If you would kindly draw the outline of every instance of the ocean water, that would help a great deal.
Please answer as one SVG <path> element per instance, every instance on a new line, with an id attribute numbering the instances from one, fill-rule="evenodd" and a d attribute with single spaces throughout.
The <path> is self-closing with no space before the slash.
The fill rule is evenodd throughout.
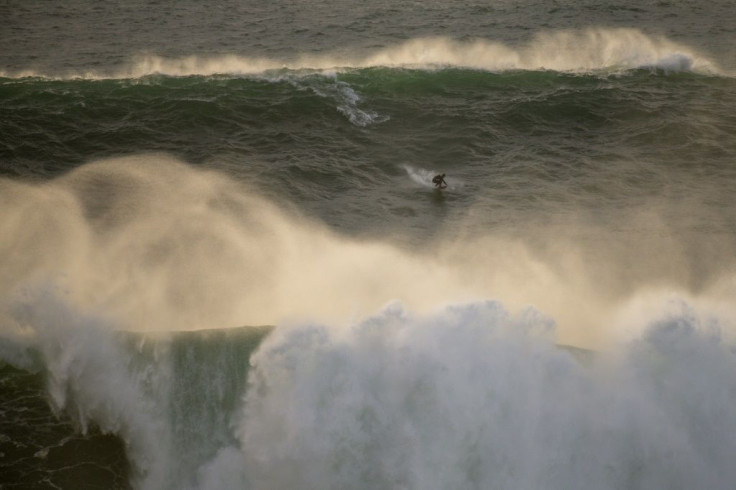
<path id="1" fill-rule="evenodd" d="M 273 489 L 652 489 L 733 488 L 736 484 L 736 223 L 736 11 L 731 0 L 400 2 L 313 1 L 99 2 L 72 0 L 61 3 L 5 1 L 0 6 L 0 381 L 0 488 Z M 448 188 L 440 191 L 430 183 L 435 174 L 445 172 Z"/>

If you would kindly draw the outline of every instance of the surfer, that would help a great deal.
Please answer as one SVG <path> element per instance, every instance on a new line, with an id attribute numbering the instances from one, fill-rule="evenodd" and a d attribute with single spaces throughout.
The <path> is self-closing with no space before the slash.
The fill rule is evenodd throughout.
<path id="1" fill-rule="evenodd" d="M 439 189 L 444 189 L 448 186 L 447 185 L 446 181 L 444 180 L 445 174 L 443 173 L 444 174 L 439 174 L 433 177 L 432 182 L 432 183 L 436 185 L 434 186 Z"/>

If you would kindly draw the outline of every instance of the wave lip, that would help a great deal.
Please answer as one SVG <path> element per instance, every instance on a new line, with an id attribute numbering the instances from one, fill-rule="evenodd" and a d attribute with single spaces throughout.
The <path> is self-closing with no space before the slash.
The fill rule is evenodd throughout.
<path id="1" fill-rule="evenodd" d="M 197 56 L 167 57 L 149 53 L 135 56 L 124 66 L 112 70 L 64 72 L 49 77 L 96 79 L 126 79 L 157 75 L 184 77 L 224 75 L 251 76 L 264 75 L 282 70 L 332 73 L 336 71 L 377 67 L 406 68 L 432 70 L 446 68 L 465 68 L 497 72 L 519 70 L 537 71 L 546 70 L 577 73 L 604 72 L 617 72 L 635 69 L 661 69 L 667 71 L 690 71 L 709 74 L 723 74 L 717 64 L 688 46 L 679 44 L 662 36 L 653 36 L 632 28 L 586 28 L 588 29 L 544 31 L 537 34 L 526 45 L 514 46 L 491 40 L 458 41 L 445 37 L 415 38 L 396 45 L 387 46 L 369 53 L 304 55 L 286 59 L 228 54 L 213 56 Z M 30 70 L 22 70 L 15 72 L 0 71 L 0 76 L 15 78 L 34 76 L 46 77 L 50 75 Z"/>
<path id="2" fill-rule="evenodd" d="M 577 31 L 563 31 L 547 32 L 537 35 L 531 43 L 520 50 L 520 62 L 518 68 L 530 70 L 546 69 L 567 72 L 625 71 L 634 69 L 653 68 L 671 71 L 692 71 L 717 74 L 719 70 L 713 62 L 695 52 L 695 50 L 660 36 L 650 36 L 636 29 L 591 29 Z"/>

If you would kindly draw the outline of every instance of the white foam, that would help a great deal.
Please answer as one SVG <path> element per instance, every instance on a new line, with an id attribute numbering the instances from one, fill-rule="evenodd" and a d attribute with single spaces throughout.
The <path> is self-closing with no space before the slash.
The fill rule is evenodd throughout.
<path id="1" fill-rule="evenodd" d="M 375 67 L 398 67 L 422 69 L 434 69 L 450 67 L 468 68 L 497 72 L 511 70 L 549 70 L 578 73 L 618 71 L 642 68 L 656 68 L 673 71 L 692 71 L 721 74 L 720 70 L 714 62 L 694 49 L 661 36 L 648 34 L 636 29 L 616 28 L 585 28 L 587 29 L 543 31 L 537 34 L 525 45 L 515 46 L 488 39 L 460 41 L 444 37 L 416 38 L 368 52 L 355 51 L 351 54 L 343 48 L 338 52 L 315 55 L 298 55 L 283 59 L 233 54 L 209 56 L 194 55 L 172 58 L 151 53 L 138 55 L 122 67 L 110 70 L 94 70 L 59 73 L 37 73 L 25 70 L 16 73 L 0 72 L 0 76 L 20 77 L 33 75 L 69 78 L 138 78 L 156 74 L 173 76 L 212 75 L 255 75 L 272 74 L 281 70 L 311 73 L 318 70 L 330 73 L 347 69 Z"/>
<path id="2" fill-rule="evenodd" d="M 41 354 L 48 377 L 47 389 L 53 409 L 70 417 L 83 434 L 93 423 L 104 432 L 117 434 L 125 441 L 127 452 L 133 466 L 132 481 L 143 488 L 163 488 L 169 478 L 171 450 L 170 433 L 165 416 L 166 408 L 155 395 L 166 385 L 166 370 L 152 364 L 139 372 L 132 368 L 130 355 L 114 337 L 109 319 L 95 315 L 87 309 L 78 309 L 63 288 L 50 284 L 38 284 L 34 287 L 27 287 L 22 295 L 13 298 L 10 311 L 3 311 L 5 332 L 9 321 L 33 331 L 33 338 L 27 341 Z"/>
<path id="3" fill-rule="evenodd" d="M 214 490 L 247 487 L 255 490 L 344 488 L 351 489 L 408 488 L 434 489 L 507 488 L 726 488 L 736 477 L 731 457 L 736 448 L 736 347 L 721 338 L 718 321 L 679 299 L 650 320 L 642 336 L 626 343 L 612 358 L 601 352 L 586 364 L 554 344 L 554 321 L 531 307 L 512 313 L 496 300 L 453 305 L 419 315 L 394 302 L 374 316 L 343 326 L 299 322 L 278 327 L 251 358 L 252 370 L 243 409 L 229 422 L 238 442 L 233 446 L 224 441 L 217 455 L 194 468 L 180 466 L 191 461 L 185 447 L 171 446 L 175 411 L 195 408 L 167 406 L 170 383 L 187 383 L 186 379 L 171 380 L 165 351 L 138 365 L 112 336 L 106 320 L 75 309 L 63 292 L 55 288 L 41 288 L 15 305 L 14 319 L 33 328 L 50 375 L 50 393 L 57 408 L 66 411 L 83 427 L 92 422 L 123 437 L 137 473 L 134 485 L 139 488 L 197 488 Z M 181 479 L 194 471 L 195 480 Z"/>
<path id="4" fill-rule="evenodd" d="M 402 167 L 407 173 L 411 180 L 416 183 L 423 187 L 430 188 L 435 187 L 432 183 L 432 179 L 436 173 L 432 171 L 421 168 L 417 168 L 410 165 L 403 165 Z"/>
<path id="5" fill-rule="evenodd" d="M 280 328 L 272 334 L 252 360 L 254 369 L 238 434 L 242 445 L 224 450 L 203 473 L 211 477 L 206 488 L 228 488 L 220 482 L 247 481 L 250 489 L 321 488 L 377 489 L 382 488 L 461 489 L 468 488 L 726 488 L 736 477 L 730 458 L 736 448 L 736 358 L 732 346 L 722 343 L 695 311 L 687 308 L 677 315 L 664 316 L 650 326 L 645 336 L 624 347 L 619 357 L 586 365 L 552 344 L 550 320 L 531 309 L 513 316 L 497 301 L 453 306 L 429 316 L 418 316 L 396 305 L 345 330 L 310 323 Z"/>
<path id="6" fill-rule="evenodd" d="M 390 117 L 379 114 L 373 111 L 361 109 L 359 106 L 362 98 L 347 82 L 338 80 L 336 74 L 327 72 L 319 75 L 321 76 L 297 77 L 289 77 L 288 82 L 299 88 L 306 87 L 320 97 L 330 99 L 335 102 L 337 111 L 344 115 L 351 123 L 359 127 L 363 127 L 387 121 Z"/>
<path id="7" fill-rule="evenodd" d="M 716 71 L 715 64 L 691 49 L 660 36 L 648 35 L 637 29 L 616 29 L 591 28 L 579 30 L 549 31 L 540 33 L 525 45 L 516 47 L 490 40 L 458 41 L 442 37 L 432 37 L 412 39 L 397 45 L 385 47 L 366 54 L 342 55 L 332 54 L 301 56 L 291 61 L 235 56 L 226 56 L 202 59 L 195 57 L 168 59 L 155 56 L 146 56 L 134 63 L 130 75 L 138 77 L 153 73 L 181 75 L 229 73 L 234 74 L 254 74 L 276 69 L 303 70 L 338 70 L 348 68 L 387 67 L 406 67 L 424 69 L 456 67 L 493 71 L 522 70 L 551 70 L 569 72 L 591 72 L 605 70 L 622 70 L 651 67 L 678 70 Z"/>
<path id="8" fill-rule="evenodd" d="M 437 174 L 444 173 L 434 170 L 429 170 L 405 164 L 401 166 L 404 169 L 411 180 L 422 187 L 435 189 L 436 187 L 432 180 Z M 462 187 L 462 184 L 455 179 L 448 177 L 444 177 L 447 184 L 447 189 L 452 190 L 457 189 Z"/>
<path id="9" fill-rule="evenodd" d="M 700 289 L 701 298 L 663 302 L 645 288 L 665 284 L 670 291 L 686 290 L 685 283 L 658 270 L 688 265 L 685 257 L 669 252 L 665 262 L 633 280 L 616 275 L 650 256 L 607 254 L 603 246 L 588 262 L 565 236 L 566 228 L 546 230 L 550 255 L 535 255 L 524 243 L 493 235 L 474 240 L 445 236 L 435 249 L 407 250 L 383 243 L 349 240 L 275 206 L 224 175 L 195 168 L 158 154 L 95 162 L 39 185 L 0 178 L 0 222 L 2 269 L 0 280 L 0 356 L 24 363 L 28 346 L 39 348 L 50 374 L 49 393 L 56 407 L 69 413 L 83 427 L 92 422 L 125 438 L 142 488 L 181 488 L 179 474 L 196 474 L 200 488 L 227 488 L 245 482 L 252 489 L 310 488 L 724 488 L 736 478 L 731 460 L 736 448 L 736 360 L 727 332 L 733 327 L 733 275 L 725 270 L 714 287 Z M 193 461 L 171 442 L 178 429 L 169 402 L 172 371 L 165 351 L 157 352 L 142 366 L 114 339 L 113 328 L 170 330 L 272 323 L 280 324 L 254 357 L 246 408 L 231 421 L 238 444 L 225 443 L 214 457 L 194 468 L 181 468 Z M 611 361 L 585 366 L 554 346 L 555 341 L 589 340 L 610 330 L 627 332 L 627 343 Z M 402 301 L 365 320 L 392 298 Z M 674 246 L 662 235 L 658 251 Z M 467 298 L 501 298 L 497 301 L 467 302 Z M 409 167 L 422 180 L 432 173 Z"/>

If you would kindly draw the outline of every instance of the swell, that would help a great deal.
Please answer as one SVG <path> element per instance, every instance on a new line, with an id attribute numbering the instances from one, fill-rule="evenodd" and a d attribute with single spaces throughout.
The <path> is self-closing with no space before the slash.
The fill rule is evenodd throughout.
<path id="1" fill-rule="evenodd" d="M 590 131 L 620 139 L 624 148 L 665 148 L 689 142 L 711 148 L 730 145 L 725 137 L 735 124 L 725 108 L 733 97 L 733 80 L 690 72 L 670 73 L 663 70 L 629 70 L 625 75 L 531 71 L 488 72 L 464 68 L 445 68 L 438 70 L 378 67 L 346 70 L 341 73 L 285 70 L 261 75 L 164 76 L 150 75 L 137 79 L 89 80 L 7 79 L 0 81 L 0 130 L 4 136 L 0 149 L 3 174 L 24 176 L 55 175 L 92 158 L 115 156 L 132 152 L 165 151 L 192 162 L 203 162 L 224 154 L 253 155 L 277 168 L 288 162 L 307 164 L 318 160 L 343 172 L 355 172 L 356 165 L 344 166 L 346 150 L 351 160 L 379 166 L 390 175 L 395 167 L 421 156 L 428 144 L 436 155 L 456 147 L 458 161 L 472 161 L 474 153 L 467 154 L 466 148 L 483 148 L 482 153 L 494 155 L 508 147 L 526 147 L 530 136 L 547 133 L 568 141 Z M 370 134 L 343 133 L 344 127 L 373 128 Z M 399 135 L 402 144 L 383 149 Z M 702 132 L 702 138 L 681 137 Z M 424 141 L 413 141 L 419 133 Z"/>

